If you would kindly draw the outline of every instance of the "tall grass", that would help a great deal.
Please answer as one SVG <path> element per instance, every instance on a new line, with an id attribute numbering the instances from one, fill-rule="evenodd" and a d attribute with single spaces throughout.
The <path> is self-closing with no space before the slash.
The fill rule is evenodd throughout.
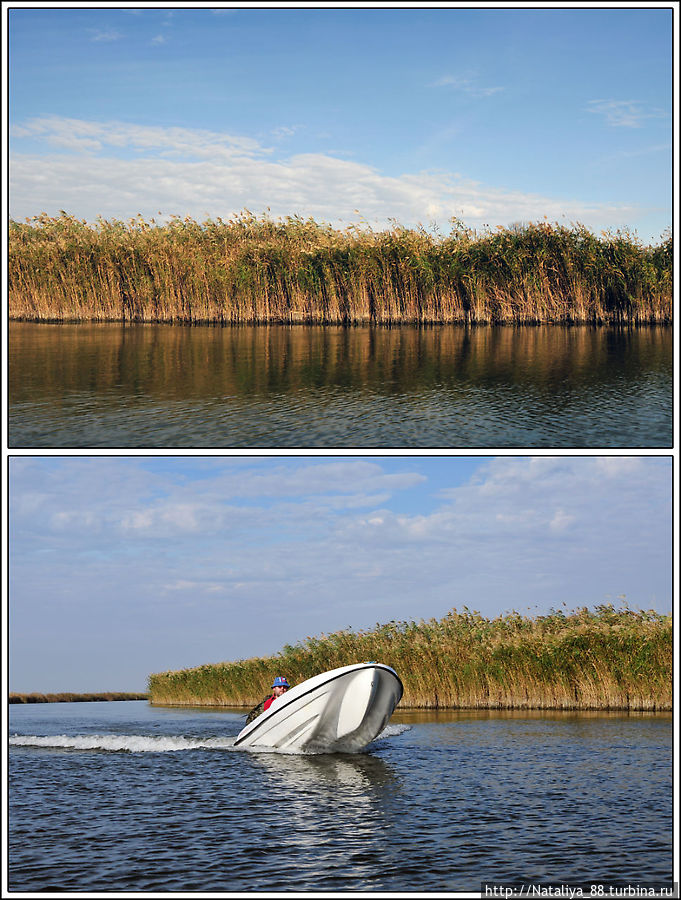
<path id="1" fill-rule="evenodd" d="M 9 223 L 9 317 L 23 320 L 80 321 L 263 323 L 508 323 L 582 322 L 597 323 L 668 323 L 672 317 L 672 239 L 668 237 L 657 246 L 645 246 L 628 232 L 604 233 L 598 238 L 581 225 L 567 227 L 545 222 L 476 233 L 454 219 L 448 236 L 395 225 L 384 231 L 353 227 L 341 231 L 307 218 L 289 217 L 277 221 L 245 212 L 226 221 L 173 218 L 167 225 L 137 217 L 126 222 L 100 219 L 94 226 L 63 213 L 57 218 L 43 214 L 23 223 Z"/>
<path id="2" fill-rule="evenodd" d="M 551 611 L 547 616 L 529 617 L 514 613 L 490 619 L 464 608 L 463 613 L 453 610 L 441 620 L 391 622 L 366 631 L 346 630 L 318 637 L 309 637 L 295 646 L 287 645 L 276 655 L 150 675 L 148 685 L 151 702 L 161 704 L 251 706 L 267 695 L 273 676 L 284 673 L 293 684 L 331 668 L 372 659 L 393 667 L 400 676 L 406 689 L 400 706 L 415 708 L 506 708 L 667 710 L 672 708 L 672 617 L 603 605 L 592 611 L 582 608 L 572 612 Z"/>

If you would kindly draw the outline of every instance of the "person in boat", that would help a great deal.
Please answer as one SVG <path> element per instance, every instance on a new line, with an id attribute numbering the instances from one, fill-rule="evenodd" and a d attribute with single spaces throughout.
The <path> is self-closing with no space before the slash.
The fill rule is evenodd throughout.
<path id="1" fill-rule="evenodd" d="M 250 711 L 246 720 L 247 725 L 263 712 L 268 709 L 272 702 L 288 690 L 290 686 L 285 676 L 277 676 L 274 680 L 272 686 L 272 694 L 265 698 Z"/>
<path id="2" fill-rule="evenodd" d="M 264 701 L 264 710 L 267 710 L 273 701 L 287 691 L 290 686 L 285 676 L 276 676 L 272 685 L 272 695 Z"/>

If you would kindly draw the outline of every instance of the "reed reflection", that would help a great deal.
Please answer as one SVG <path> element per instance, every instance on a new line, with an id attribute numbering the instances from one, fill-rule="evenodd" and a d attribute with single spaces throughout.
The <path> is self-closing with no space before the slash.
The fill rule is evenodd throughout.
<path id="1" fill-rule="evenodd" d="M 671 327 L 597 328 L 583 326 L 479 327 L 452 326 L 381 328 L 372 327 L 254 326 L 231 327 L 109 324 L 52 326 L 29 323 L 10 323 L 10 446 L 662 446 L 671 443 L 672 333 Z M 100 433 L 87 433 L 95 421 Z"/>
<path id="2" fill-rule="evenodd" d="M 671 329 L 664 327 L 621 329 L 578 327 L 472 327 L 445 326 L 422 329 L 406 327 L 391 329 L 288 326 L 226 327 L 188 327 L 161 325 L 41 325 L 13 322 L 10 328 L 10 383 L 12 400 L 20 401 L 39 394 L 56 396 L 72 391 L 119 392 L 186 398 L 298 391 L 334 385 L 356 390 L 406 392 L 428 385 L 445 385 L 460 381 L 547 385 L 568 381 L 575 383 L 602 382 L 636 370 L 663 371 L 671 365 Z"/>

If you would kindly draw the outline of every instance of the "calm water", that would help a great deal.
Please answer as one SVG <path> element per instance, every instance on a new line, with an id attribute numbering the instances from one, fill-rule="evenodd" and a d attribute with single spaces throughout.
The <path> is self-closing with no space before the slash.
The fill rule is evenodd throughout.
<path id="1" fill-rule="evenodd" d="M 10 888 L 17 890 L 332 891 L 479 891 L 481 880 L 552 883 L 669 883 L 672 868 L 671 717 L 662 715 L 486 713 L 396 714 L 384 733 L 362 754 L 309 757 L 233 750 L 233 742 L 245 719 L 235 712 L 153 708 L 143 701 L 10 706 Z"/>
<path id="2" fill-rule="evenodd" d="M 12 323 L 10 329 L 9 435 L 11 447 L 343 448 L 608 447 L 671 447 L 672 438 L 672 328 L 509 327 L 357 328 L 288 326 L 235 328 L 140 325 L 44 325 Z"/>

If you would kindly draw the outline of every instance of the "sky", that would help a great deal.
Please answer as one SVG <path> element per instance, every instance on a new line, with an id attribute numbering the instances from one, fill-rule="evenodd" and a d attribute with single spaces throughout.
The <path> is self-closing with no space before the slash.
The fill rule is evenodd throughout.
<path id="1" fill-rule="evenodd" d="M 464 606 L 491 618 L 514 610 L 529 616 L 604 604 L 671 612 L 672 459 L 626 456 L 468 456 L 275 456 L 129 456 L 17 456 L 9 459 L 9 645 L 10 689 L 19 692 L 143 691 L 149 673 L 278 653 L 284 645 L 345 628 L 366 629 L 380 623 L 438 618 Z"/>
<path id="2" fill-rule="evenodd" d="M 143 217 L 162 222 L 172 215 L 226 219 L 246 208 L 257 215 L 311 217 L 341 229 L 355 223 L 381 230 L 392 222 L 450 233 L 452 217 L 477 230 L 544 220 L 569 226 L 579 222 L 597 233 L 627 228 L 645 243 L 657 243 L 672 223 L 672 11 L 670 6 L 491 8 L 469 4 L 464 8 L 191 8 L 155 7 L 32 8 L 13 2 L 8 21 L 10 215 L 17 220 L 62 210 L 85 220 Z"/>

